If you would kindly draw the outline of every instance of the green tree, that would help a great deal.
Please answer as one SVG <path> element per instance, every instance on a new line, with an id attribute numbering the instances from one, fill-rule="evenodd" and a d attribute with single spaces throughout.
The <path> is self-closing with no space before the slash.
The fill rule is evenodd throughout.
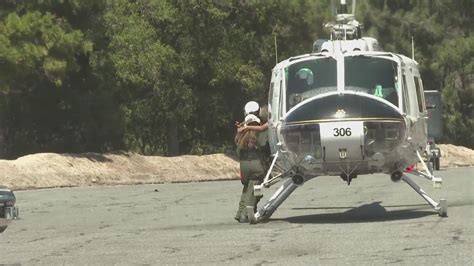
<path id="1" fill-rule="evenodd" d="M 75 55 L 78 54 L 86 54 L 92 52 L 92 43 L 84 39 L 83 34 L 79 31 L 74 31 L 63 20 L 55 18 L 51 13 L 47 13 L 43 14 L 37 11 L 33 11 L 21 16 L 15 13 L 10 13 L 0 24 L 0 56 L 1 60 L 0 70 L 2 83 L 0 83 L 0 89 L 7 92 L 11 90 L 26 92 L 31 90 L 45 83 L 58 87 L 62 85 L 67 73 L 78 71 L 79 67 Z"/>
<path id="2" fill-rule="evenodd" d="M 474 36 L 465 37 L 461 37 L 443 42 L 439 50 L 435 69 L 442 79 L 442 94 L 444 102 L 445 112 L 445 120 L 448 138 L 452 143 L 464 145 L 470 147 L 474 147 L 474 60 Z"/>
<path id="3" fill-rule="evenodd" d="M 111 97 L 109 91 L 104 89 L 107 72 L 102 70 L 95 55 L 93 42 L 100 44 L 99 38 L 92 40 L 86 36 L 91 32 L 98 32 L 99 27 L 91 27 L 91 23 L 79 23 L 78 18 L 85 14 L 93 15 L 100 12 L 97 4 L 81 4 L 71 1 L 28 1 L 5 1 L 0 4 L 2 17 L 0 21 L 0 87 L 3 92 L 0 101 L 0 122 L 2 127 L 0 133 L 2 156 L 15 157 L 23 154 L 46 151 L 63 152 L 102 151 L 121 148 L 123 127 L 120 110 Z"/>
<path id="4" fill-rule="evenodd" d="M 172 47 L 162 42 L 159 24 L 171 25 L 176 15 L 168 3 L 160 1 L 144 1 L 140 2 L 116 1 L 108 6 L 104 18 L 107 28 L 106 33 L 110 40 L 106 56 L 114 68 L 120 91 L 121 105 L 125 114 L 126 129 L 125 142 L 132 149 L 136 148 L 141 152 L 147 154 L 161 154 L 176 155 L 179 151 L 179 131 L 185 131 L 184 126 L 193 111 L 193 101 L 190 90 L 184 80 L 184 76 L 186 71 L 181 60 Z"/>

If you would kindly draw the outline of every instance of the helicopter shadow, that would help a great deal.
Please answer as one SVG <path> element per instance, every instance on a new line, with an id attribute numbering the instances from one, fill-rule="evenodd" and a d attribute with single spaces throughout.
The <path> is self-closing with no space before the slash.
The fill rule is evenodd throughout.
<path id="1" fill-rule="evenodd" d="M 323 213 L 289 217 L 280 219 L 279 220 L 299 224 L 311 224 L 342 223 L 357 223 L 380 222 L 414 219 L 436 215 L 436 212 L 429 210 L 421 210 L 427 208 L 426 204 L 407 205 L 387 206 L 388 207 L 412 207 L 409 209 L 387 211 L 385 207 L 381 205 L 381 202 L 375 202 L 363 205 L 354 208 L 348 207 L 309 208 L 293 208 L 299 210 L 305 209 L 324 210 L 345 209 L 352 208 L 346 211 L 334 213 Z"/>

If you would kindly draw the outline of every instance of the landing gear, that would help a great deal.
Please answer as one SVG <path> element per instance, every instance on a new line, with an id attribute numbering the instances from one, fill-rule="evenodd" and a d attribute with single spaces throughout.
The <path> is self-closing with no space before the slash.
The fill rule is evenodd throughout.
<path id="1" fill-rule="evenodd" d="M 420 171 L 414 170 L 409 173 L 406 173 L 402 175 L 401 179 L 413 188 L 424 200 L 428 202 L 437 213 L 442 217 L 447 217 L 447 208 L 448 208 L 446 199 L 440 199 L 438 203 L 432 198 L 419 186 L 406 174 L 411 174 L 417 176 L 425 178 L 433 182 L 435 188 L 440 189 L 442 186 L 442 178 L 435 177 L 430 170 L 428 166 L 424 163 L 423 159 L 417 150 L 417 155 L 425 171 Z"/>
<path id="2" fill-rule="evenodd" d="M 447 201 L 446 199 L 442 199 L 438 202 L 437 203 L 434 199 L 427 195 L 425 191 L 414 182 L 411 178 L 406 175 L 402 175 L 402 180 L 412 187 L 424 200 L 428 202 L 437 213 L 442 217 L 447 217 Z"/>
<path id="3" fill-rule="evenodd" d="M 265 205 L 256 212 L 254 212 L 254 206 L 247 206 L 247 213 L 249 220 L 251 224 L 262 222 L 269 219 L 274 212 L 288 197 L 298 186 L 292 179 L 287 179 L 283 184 L 274 194 L 268 201 Z"/>
<path id="4" fill-rule="evenodd" d="M 274 176 L 270 175 L 275 163 L 278 153 L 274 159 L 271 167 L 268 171 L 262 183 L 258 185 L 253 185 L 253 197 L 258 197 L 263 195 L 263 190 L 270 187 L 283 179 L 283 183 L 267 202 L 261 207 L 256 210 L 254 202 L 249 201 L 246 205 L 247 216 L 251 224 L 267 221 L 282 203 L 300 186 L 313 177 L 301 175 L 298 169 L 280 173 Z M 441 217 L 447 217 L 447 200 L 442 198 L 438 201 L 429 196 L 425 191 L 412 180 L 411 175 L 425 178 L 433 182 L 435 188 L 442 188 L 442 178 L 435 177 L 432 172 L 424 161 L 419 152 L 416 153 L 424 171 L 421 171 L 412 169 L 408 172 L 396 171 L 391 174 L 392 181 L 397 182 L 402 180 L 415 190 Z M 354 174 L 353 176 L 349 175 L 341 176 L 341 178 L 350 184 L 350 180 L 358 176 Z"/>
<path id="5" fill-rule="evenodd" d="M 267 221 L 276 210 L 290 195 L 299 186 L 303 185 L 307 179 L 293 170 L 287 171 L 283 171 L 275 164 L 280 154 L 278 151 L 274 157 L 265 177 L 262 184 L 254 185 L 253 188 L 254 197 L 258 197 L 263 196 L 263 192 L 264 188 L 268 188 L 277 183 L 283 179 L 287 179 L 284 182 L 272 196 L 263 206 L 256 211 L 254 206 L 249 203 L 246 207 L 248 217 L 251 224 Z M 273 176 L 271 172 L 275 170 L 280 173 Z"/>

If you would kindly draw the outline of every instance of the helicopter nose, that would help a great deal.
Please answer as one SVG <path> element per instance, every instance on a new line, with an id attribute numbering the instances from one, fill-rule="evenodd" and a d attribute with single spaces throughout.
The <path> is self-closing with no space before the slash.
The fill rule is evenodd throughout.
<path id="1" fill-rule="evenodd" d="M 402 114 L 397 109 L 381 100 L 375 98 L 357 94 L 335 94 L 320 98 L 317 98 L 296 107 L 289 112 L 285 120 L 285 124 L 299 124 L 311 122 L 339 121 L 356 120 L 361 120 L 365 121 L 382 119 L 397 120 L 403 120 Z"/>
<path id="2" fill-rule="evenodd" d="M 356 94 L 333 94 L 325 97 L 313 99 L 294 107 L 287 115 L 282 126 L 281 131 L 286 146 L 288 150 L 300 156 L 310 156 L 316 160 L 363 160 L 367 156 L 373 156 L 376 152 L 392 148 L 399 144 L 404 135 L 405 125 L 402 114 L 393 106 L 377 98 Z"/>

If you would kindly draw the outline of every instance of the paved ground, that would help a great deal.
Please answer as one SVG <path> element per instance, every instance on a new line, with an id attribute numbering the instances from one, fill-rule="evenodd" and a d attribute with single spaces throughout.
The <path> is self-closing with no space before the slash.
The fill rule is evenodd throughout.
<path id="1" fill-rule="evenodd" d="M 277 211 L 270 222 L 256 225 L 238 224 L 233 219 L 239 196 L 240 185 L 237 181 L 153 185 L 51 189 L 31 191 L 21 191 L 16 193 L 22 219 L 10 226 L 0 237 L 0 263 L 15 264 L 192 264 L 241 264 L 252 265 L 272 264 L 347 264 L 362 265 L 373 264 L 472 265 L 474 250 L 474 167 L 439 172 L 445 179 L 444 192 L 434 191 L 430 182 L 417 179 L 427 192 L 444 193 L 450 205 L 447 218 L 439 218 L 410 187 L 403 183 L 392 183 L 388 176 L 376 175 L 358 177 L 349 187 L 337 178 L 323 177 L 310 181 L 294 193 Z"/>

